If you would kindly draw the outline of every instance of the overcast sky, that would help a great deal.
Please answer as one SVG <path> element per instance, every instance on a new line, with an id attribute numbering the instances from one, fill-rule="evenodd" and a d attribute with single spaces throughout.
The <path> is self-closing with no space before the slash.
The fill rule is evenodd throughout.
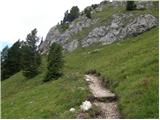
<path id="1" fill-rule="evenodd" d="M 26 36 L 32 29 L 37 28 L 38 30 L 38 36 L 44 37 L 45 38 L 47 33 L 51 27 L 55 25 L 63 19 L 65 11 L 70 9 L 71 7 L 76 5 L 82 10 L 87 6 L 88 6 L 95 3 L 99 3 L 103 0 L 0 0 L 0 51 L 5 45 L 9 45 L 9 46 L 19 39 L 23 40 L 27 37 Z"/>

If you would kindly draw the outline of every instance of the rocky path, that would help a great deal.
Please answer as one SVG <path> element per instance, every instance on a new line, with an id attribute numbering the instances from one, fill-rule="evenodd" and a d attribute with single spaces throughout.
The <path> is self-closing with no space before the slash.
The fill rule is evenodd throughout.
<path id="1" fill-rule="evenodd" d="M 100 108 L 104 115 L 103 114 L 103 119 L 116 119 L 120 118 L 120 115 L 117 108 L 116 97 L 116 95 L 109 90 L 103 87 L 103 86 L 100 80 L 97 76 L 93 75 L 85 75 L 85 80 L 88 82 L 90 90 L 93 95 L 95 100 L 94 100 L 93 104 L 99 107 L 100 107 Z"/>

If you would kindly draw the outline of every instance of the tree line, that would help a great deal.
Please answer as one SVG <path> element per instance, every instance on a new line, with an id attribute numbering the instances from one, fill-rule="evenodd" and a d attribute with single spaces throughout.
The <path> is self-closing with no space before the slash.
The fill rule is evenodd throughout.
<path id="1" fill-rule="evenodd" d="M 20 71 L 22 71 L 23 76 L 24 76 L 28 79 L 30 79 L 34 77 L 40 73 L 41 57 L 41 55 L 38 49 L 38 47 L 37 42 L 39 41 L 39 37 L 37 37 L 37 29 L 33 29 L 27 36 L 25 41 L 21 41 L 19 40 L 14 43 L 10 48 L 7 46 L 2 50 L 1 55 L 1 80 L 4 80 L 8 78 L 16 73 Z M 63 50 L 62 46 L 56 43 L 53 43 L 50 48 L 47 60 L 48 65 L 47 66 L 47 71 L 43 81 L 46 82 L 53 79 L 57 79 L 62 75 L 63 61 L 63 57 L 62 50 Z"/>

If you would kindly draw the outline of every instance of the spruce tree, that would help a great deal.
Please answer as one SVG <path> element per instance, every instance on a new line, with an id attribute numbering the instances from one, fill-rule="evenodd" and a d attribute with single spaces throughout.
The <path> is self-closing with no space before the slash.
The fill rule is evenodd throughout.
<path id="1" fill-rule="evenodd" d="M 126 10 L 132 10 L 136 9 L 136 5 L 135 5 L 134 1 L 127 1 Z"/>
<path id="2" fill-rule="evenodd" d="M 2 66 L 2 80 L 3 80 L 10 77 L 12 75 L 20 71 L 21 69 L 20 56 L 21 58 L 21 43 L 19 40 L 13 44 L 11 48 L 5 47 L 2 52 L 2 56 L 1 60 Z"/>
<path id="3" fill-rule="evenodd" d="M 18 39 L 18 41 L 14 43 L 12 47 L 9 49 L 8 54 L 8 61 L 7 62 L 9 63 L 7 63 L 9 67 L 10 75 L 11 75 L 20 71 L 21 69 L 21 64 L 20 60 L 21 56 L 21 43 Z"/>
<path id="4" fill-rule="evenodd" d="M 63 58 L 62 50 L 63 50 L 61 46 L 62 45 L 56 44 L 58 43 L 53 43 L 50 48 L 48 56 L 48 60 L 46 61 L 48 61 L 47 70 L 46 77 L 45 75 L 44 82 L 45 82 L 49 81 L 53 79 L 57 79 L 62 75 L 63 61 L 64 63 Z"/>
<path id="5" fill-rule="evenodd" d="M 87 18 L 91 19 L 91 9 L 86 8 L 84 11 L 85 14 Z"/>
<path id="6" fill-rule="evenodd" d="M 8 73 L 6 67 L 7 69 L 7 65 L 8 51 L 9 49 L 7 45 L 5 48 L 4 47 L 1 53 L 1 80 L 3 80 L 7 78 L 8 78 Z"/>
<path id="7" fill-rule="evenodd" d="M 71 22 L 77 18 L 79 17 L 79 13 L 80 11 L 78 7 L 79 6 L 73 6 L 70 11 L 69 13 L 68 10 L 66 11 L 62 22 L 61 25 L 66 23 L 67 22 Z"/>
<path id="8" fill-rule="evenodd" d="M 36 35 L 37 35 L 37 29 L 35 29 L 31 31 L 32 32 L 28 34 L 26 40 L 27 41 L 23 43 L 22 48 L 22 55 L 21 59 L 23 74 L 26 78 L 31 78 L 35 76 L 39 73 L 39 68 L 41 61 L 40 55 L 38 51 L 36 43 L 37 43 L 39 39 Z"/>
<path id="9" fill-rule="evenodd" d="M 79 14 L 79 10 L 78 6 L 73 6 L 70 11 L 70 16 L 71 14 L 70 18 L 70 22 L 71 22 L 75 19 L 78 18 Z"/>

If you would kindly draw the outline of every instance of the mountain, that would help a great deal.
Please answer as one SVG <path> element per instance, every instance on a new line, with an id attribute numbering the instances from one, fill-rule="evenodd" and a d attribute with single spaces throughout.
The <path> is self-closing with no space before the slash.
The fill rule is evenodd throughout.
<path id="1" fill-rule="evenodd" d="M 42 53 L 46 53 L 47 52 L 50 45 L 54 42 L 60 43 L 64 48 L 67 51 L 72 51 L 80 47 L 87 47 L 92 44 L 95 43 L 110 44 L 114 42 L 115 41 L 121 40 L 127 37 L 131 36 L 135 36 L 144 32 L 154 27 L 158 26 L 158 19 L 156 14 L 155 16 L 154 10 L 159 6 L 154 2 L 150 2 L 152 1 L 147 2 L 141 1 L 140 3 L 139 1 L 135 3 L 137 7 L 138 10 L 134 11 L 135 12 L 130 11 L 130 12 L 125 10 L 126 8 L 126 2 L 122 2 L 116 1 L 111 2 L 103 1 L 95 8 L 91 6 L 87 9 L 91 9 L 92 17 L 92 19 L 88 19 L 85 14 L 81 14 L 78 18 L 71 23 L 69 24 L 69 28 L 63 32 L 60 32 L 58 25 L 55 26 L 50 29 L 46 37 L 45 41 L 41 44 L 39 48 Z"/>
<path id="2" fill-rule="evenodd" d="M 149 1 L 149 2 L 136 1 L 137 9 L 132 11 L 126 11 L 126 2 L 110 2 L 104 1 L 99 4 L 97 8 L 87 7 L 92 9 L 92 18 L 88 19 L 83 13 L 83 10 L 79 17 L 69 24 L 69 28 L 62 32 L 57 25 L 51 28 L 48 33 L 46 38 L 39 47 L 42 55 L 41 73 L 31 79 L 27 79 L 23 76 L 21 71 L 1 82 L 1 106 L 2 118 L 24 118 L 28 119 L 41 118 L 62 118 L 67 119 L 77 118 L 81 113 L 85 113 L 85 118 L 98 118 L 97 114 L 104 112 L 94 107 L 86 113 L 80 109 L 80 105 L 92 95 L 88 86 L 88 83 L 83 79 L 87 71 L 95 70 L 98 71 L 103 78 L 103 86 L 109 89 L 116 94 L 118 110 L 122 118 L 132 118 L 136 119 L 153 118 L 159 118 L 159 55 L 158 51 L 159 49 L 158 45 L 159 41 L 159 28 L 158 24 L 159 20 L 159 15 L 158 2 Z M 65 50 L 64 55 L 65 66 L 64 64 L 64 75 L 60 78 L 43 84 L 43 79 L 47 70 L 46 69 L 47 64 L 46 59 L 46 53 L 48 53 L 49 47 L 54 42 L 60 43 Z M 75 112 L 70 112 L 71 107 L 75 109 Z"/>

